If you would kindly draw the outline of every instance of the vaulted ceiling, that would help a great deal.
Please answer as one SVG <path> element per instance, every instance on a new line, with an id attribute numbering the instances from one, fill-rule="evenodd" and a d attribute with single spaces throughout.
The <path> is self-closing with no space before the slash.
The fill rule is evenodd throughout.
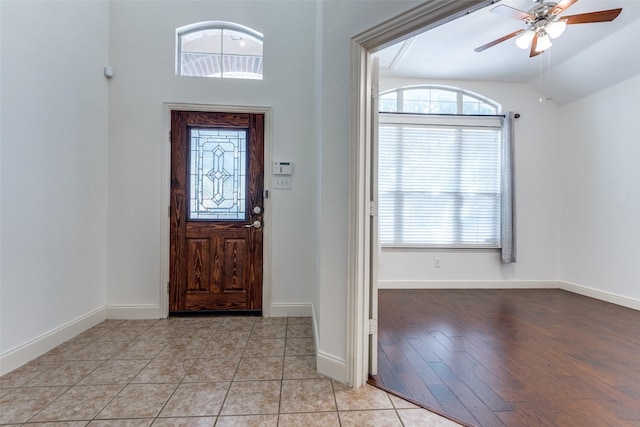
<path id="1" fill-rule="evenodd" d="M 553 46 L 542 55 L 530 59 L 528 50 L 522 50 L 515 45 L 515 37 L 481 52 L 474 52 L 475 48 L 520 29 L 526 29 L 525 22 L 490 12 L 500 3 L 526 12 L 539 3 L 529 0 L 505 0 L 396 44 L 376 53 L 380 60 L 381 77 L 401 77 L 443 80 L 477 80 L 528 83 L 559 104 L 564 104 L 610 86 L 640 73 L 640 0 L 579 0 L 560 15 L 572 15 L 622 7 L 622 13 L 612 22 L 568 25 L 565 33 L 553 41 Z"/>

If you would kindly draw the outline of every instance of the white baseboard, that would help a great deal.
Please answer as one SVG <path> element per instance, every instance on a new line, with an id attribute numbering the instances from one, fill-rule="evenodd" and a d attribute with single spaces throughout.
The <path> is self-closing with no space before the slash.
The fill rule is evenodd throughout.
<path id="1" fill-rule="evenodd" d="M 163 317 L 161 308 L 157 305 L 108 305 L 106 308 L 106 319 L 124 319 L 128 320 L 151 319 L 159 319 Z"/>
<path id="2" fill-rule="evenodd" d="M 312 304 L 308 303 L 272 303 L 270 306 L 270 311 L 269 313 L 270 317 L 312 317 Z"/>
<path id="3" fill-rule="evenodd" d="M 577 284 L 566 282 L 559 282 L 560 289 L 608 302 L 618 305 L 637 310 L 640 310 L 640 300 L 592 288 Z"/>
<path id="4" fill-rule="evenodd" d="M 393 281 L 382 280 L 378 282 L 378 289 L 544 289 L 548 288 L 553 289 L 559 288 L 559 282 L 555 281 L 535 280 L 497 280 L 493 281 L 489 280 L 485 281 L 471 280 L 433 281 L 429 280 L 423 281 L 413 280 Z"/>
<path id="5" fill-rule="evenodd" d="M 496 281 L 384 281 L 379 281 L 378 289 L 561 289 L 570 292 L 590 297 L 640 311 L 640 300 L 596 289 L 573 283 L 558 281 L 514 280 Z"/>
<path id="6" fill-rule="evenodd" d="M 312 316 L 311 314 L 312 319 L 312 323 L 314 342 L 314 347 L 316 350 L 316 357 L 317 355 L 317 349 L 319 349 L 319 332 L 317 322 L 317 316 L 315 310 L 315 305 L 312 305 L 311 308 Z"/>
<path id="7" fill-rule="evenodd" d="M 36 358 L 83 332 L 100 323 L 106 319 L 106 309 L 102 307 L 70 321 L 22 344 L 12 349 L 5 352 L 0 355 L 0 375 L 3 375 Z"/>
<path id="8" fill-rule="evenodd" d="M 347 369 L 345 360 L 333 356 L 318 350 L 319 346 L 319 337 L 316 313 L 315 308 L 313 304 L 271 304 L 271 316 L 276 317 L 304 317 L 311 316 L 315 348 L 316 350 L 316 368 L 319 373 L 341 382 L 346 383 L 347 379 Z"/>
<path id="9" fill-rule="evenodd" d="M 317 372 L 321 374 L 343 383 L 347 383 L 347 370 L 346 361 L 329 354 L 317 350 L 316 355 Z"/>
<path id="10" fill-rule="evenodd" d="M 347 370 L 346 361 L 324 352 L 318 350 L 319 346 L 319 337 L 317 319 L 315 312 L 315 306 L 311 304 L 311 312 L 314 341 L 315 341 L 316 357 L 316 368 L 319 373 L 342 383 L 347 383 Z"/>
<path id="11" fill-rule="evenodd" d="M 161 308 L 157 305 L 110 305 L 106 307 L 106 319 L 158 319 L 163 317 Z M 308 317 L 312 316 L 311 304 L 305 303 L 275 303 L 270 305 L 269 317 Z"/>

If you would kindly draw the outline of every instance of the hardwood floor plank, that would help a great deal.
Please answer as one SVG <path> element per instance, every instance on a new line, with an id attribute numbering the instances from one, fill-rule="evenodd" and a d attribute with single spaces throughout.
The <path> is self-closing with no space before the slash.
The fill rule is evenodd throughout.
<path id="1" fill-rule="evenodd" d="M 480 425 L 490 427 L 502 425 L 501 421 L 495 414 L 492 409 L 487 406 L 469 386 L 466 382 L 462 381 L 449 367 L 445 362 L 431 362 L 430 365 L 432 368 L 461 402 L 473 417 L 477 420 Z"/>
<path id="2" fill-rule="evenodd" d="M 476 426 L 640 426 L 640 312 L 561 290 L 379 290 L 379 330 L 380 336 L 379 361 L 380 384 L 394 383 L 415 400 L 421 402 L 415 395 L 426 395 L 432 405 L 436 403 L 446 414 Z"/>
<path id="3" fill-rule="evenodd" d="M 618 387 L 614 387 L 626 395 L 634 399 L 638 402 L 640 402 L 640 387 L 628 386 L 616 386 Z"/>
<path id="4" fill-rule="evenodd" d="M 439 385 L 433 385 L 428 387 L 431 392 L 442 407 L 445 414 L 449 415 L 473 425 L 480 425 L 477 420 L 468 410 L 455 394 L 451 391 L 447 385 L 443 384 Z"/>
<path id="5" fill-rule="evenodd" d="M 408 388 L 404 385 L 401 377 L 403 373 L 397 372 L 380 345 L 379 344 L 378 359 L 378 363 L 380 374 L 378 374 L 379 380 L 389 388 L 403 395 L 411 396 L 411 393 Z"/>
<path id="6" fill-rule="evenodd" d="M 515 407 L 513 411 L 497 413 L 497 416 L 501 419 L 505 426 L 520 426 L 525 427 L 548 426 L 554 426 L 558 425 L 551 415 L 539 410 L 535 405 L 528 402 L 518 402 L 514 403 Z"/>
<path id="7" fill-rule="evenodd" d="M 397 347 L 386 345 L 379 345 L 380 352 L 379 361 L 379 369 L 378 380 L 387 387 L 402 395 L 422 403 L 429 408 L 437 411 L 442 409 L 440 404 L 430 391 L 427 385 L 434 383 L 428 379 L 428 375 L 432 374 L 437 383 L 442 383 L 437 378 L 430 370 L 426 364 L 415 366 L 408 361 L 405 357 L 405 353 L 400 352 Z M 393 384 L 397 384 L 397 388 L 393 388 Z M 424 372 L 425 368 L 429 372 Z"/>

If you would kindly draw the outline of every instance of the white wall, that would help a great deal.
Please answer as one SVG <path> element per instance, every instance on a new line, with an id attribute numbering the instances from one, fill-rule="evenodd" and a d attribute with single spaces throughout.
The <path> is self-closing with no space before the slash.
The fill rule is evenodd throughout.
<path id="1" fill-rule="evenodd" d="M 319 186 L 317 198 L 319 217 L 316 240 L 319 239 L 314 306 L 319 323 L 318 337 L 319 343 L 318 366 L 320 371 L 343 381 L 347 379 L 346 365 L 347 285 L 347 270 L 349 173 L 351 105 L 351 38 L 356 35 L 402 13 L 419 3 L 414 1 L 344 1 L 323 1 L 322 6 L 321 73 L 318 77 L 318 95 L 322 98 L 318 120 L 319 156 Z"/>
<path id="2" fill-rule="evenodd" d="M 2 110 L 0 356 L 45 334 L 108 307 L 150 310 L 144 312 L 159 314 L 163 256 L 163 226 L 168 188 L 163 169 L 168 142 L 163 140 L 164 102 L 272 107 L 272 158 L 294 161 L 293 189 L 273 191 L 267 206 L 272 236 L 272 303 L 281 305 L 314 304 L 320 369 L 336 378 L 346 380 L 347 248 L 351 81 L 350 38 L 416 5 L 419 1 L 196 1 L 178 0 L 161 2 L 119 1 L 38 2 L 1 0 L 0 5 L 2 40 Z M 637 252 L 629 242 L 637 241 L 638 194 L 637 149 L 628 139 L 639 131 L 631 94 L 639 87 L 637 79 L 564 108 L 560 117 L 554 103 L 538 103 L 538 95 L 527 87 L 466 82 L 458 85 L 483 94 L 522 114 L 516 129 L 523 137 L 517 149 L 519 245 L 519 264 L 504 267 L 496 254 L 440 254 L 442 269 L 428 280 L 566 280 L 637 298 Z M 203 20 L 228 20 L 252 27 L 265 34 L 265 80 L 255 81 L 179 78 L 174 75 L 174 28 Z M 596 203 L 595 193 L 619 207 L 608 229 L 615 239 L 584 235 L 611 212 Z M 595 113 L 612 124 L 615 141 L 601 139 L 593 119 Z M 616 109 L 616 115 L 603 109 L 599 97 L 619 99 L 628 109 Z M 616 183 L 629 190 L 629 198 L 599 189 L 600 183 Z M 580 159 L 570 158 L 560 145 L 561 135 L 570 152 L 586 143 L 589 148 Z M 101 73 L 107 62 L 114 67 L 115 77 L 107 83 Z M 602 163 L 601 149 L 615 148 L 611 162 Z M 560 197 L 575 199 L 576 205 L 566 203 L 560 222 Z M 566 266 L 559 269 L 557 248 L 560 242 Z M 607 269 L 593 261 L 602 259 L 606 247 Z M 601 284 L 603 279 L 613 273 L 610 286 Z M 565 226 L 569 230 L 561 240 L 557 235 Z M 431 260 L 434 253 L 413 255 Z M 619 111 L 627 115 L 627 122 L 620 122 Z M 571 123 L 560 129 L 557 119 Z M 574 137 L 567 129 L 582 128 Z"/>
<path id="3" fill-rule="evenodd" d="M 459 81 L 441 81 L 385 78 L 381 80 L 381 91 L 408 85 L 429 84 L 440 84 L 468 90 L 489 98 L 501 104 L 504 112 L 513 111 L 521 113 L 515 124 L 516 142 L 515 154 L 516 168 L 515 184 L 516 188 L 517 238 L 518 262 L 513 264 L 501 264 L 499 250 L 484 249 L 466 250 L 386 248 L 382 250 L 379 268 L 380 288 L 481 287 L 521 287 L 544 286 L 547 281 L 556 281 L 558 277 L 558 206 L 560 194 L 560 134 L 559 107 L 551 101 L 539 102 L 540 94 L 526 84 Z M 433 267 L 435 257 L 440 258 L 440 268 Z"/>
<path id="4" fill-rule="evenodd" d="M 110 58 L 116 74 L 111 82 L 110 111 L 108 265 L 108 306 L 148 307 L 158 303 L 161 278 L 161 225 L 167 208 L 161 204 L 168 185 L 162 182 L 162 153 L 167 142 L 161 139 L 164 102 L 271 106 L 273 110 L 273 159 L 294 161 L 293 187 L 291 191 L 273 190 L 270 205 L 272 236 L 272 304 L 314 303 L 320 370 L 346 381 L 347 246 L 350 116 L 350 40 L 354 35 L 404 11 L 417 2 L 373 2 L 333 1 L 320 4 L 308 1 L 206 2 L 175 1 L 158 3 L 133 1 L 118 1 L 111 4 L 110 33 Z M 175 77 L 174 72 L 174 31 L 176 27 L 203 20 L 228 20 L 254 28 L 264 34 L 265 76 L 264 81 L 234 81 Z"/>
<path id="5" fill-rule="evenodd" d="M 117 1 L 111 3 L 110 30 L 110 60 L 116 74 L 110 83 L 110 107 L 108 261 L 107 305 L 111 308 L 126 308 L 128 313 L 148 308 L 148 313 L 159 313 L 162 276 L 163 253 L 161 248 L 168 243 L 161 239 L 166 218 L 169 186 L 167 173 L 163 169 L 163 155 L 169 144 L 162 134 L 165 119 L 164 102 L 272 107 L 272 156 L 274 160 L 291 160 L 294 165 L 291 190 L 272 190 L 265 207 L 272 238 L 271 260 L 272 303 L 286 313 L 287 305 L 312 304 L 314 253 L 314 228 L 316 164 L 314 153 L 314 117 L 315 3 L 280 1 L 177 1 L 161 2 Z M 264 34 L 264 81 L 180 77 L 175 76 L 175 28 L 207 20 L 231 21 L 250 27 Z"/>
<path id="6" fill-rule="evenodd" d="M 562 213 L 561 266 L 560 275 L 563 281 L 600 292 L 633 299 L 640 305 L 640 142 L 640 122 L 639 117 L 640 79 L 640 75 L 565 106 L 562 110 L 563 131 L 562 162 Z"/>
<path id="7" fill-rule="evenodd" d="M 272 303 L 281 307 L 315 304 L 318 350 L 329 363 L 325 371 L 340 379 L 346 379 L 347 209 L 350 124 L 350 39 L 354 35 L 416 5 L 418 1 L 335 1 L 324 3 L 309 1 L 186 1 L 144 2 L 108 1 L 2 1 L 2 336 L 2 354 L 65 327 L 81 317 L 94 321 L 106 313 L 159 315 L 164 262 L 163 223 L 169 186 L 165 169 L 168 141 L 162 140 L 166 121 L 165 103 L 263 106 L 272 108 L 272 159 L 294 161 L 293 189 L 272 191 L 266 207 L 272 237 L 270 275 Z M 228 20 L 252 27 L 265 34 L 264 81 L 242 81 L 175 77 L 174 72 L 175 27 L 206 20 Z M 101 74 L 103 65 L 112 65 L 116 74 L 108 83 Z M 25 174 L 24 159 L 30 160 Z"/>
<path id="8" fill-rule="evenodd" d="M 637 100 L 640 95 L 640 75 L 572 103 L 559 107 L 552 102 L 538 103 L 539 94 L 526 85 L 474 82 L 433 82 L 464 88 L 489 97 L 501 103 L 505 109 L 520 112 L 522 116 L 516 123 L 516 169 L 518 236 L 518 263 L 511 265 L 500 264 L 499 252 L 488 250 L 429 250 L 383 249 L 379 268 L 380 288 L 497 287 L 534 287 L 548 284 L 631 307 L 640 307 L 639 268 L 640 212 L 640 147 L 637 142 L 640 129 Z M 382 81 L 382 90 L 426 81 L 391 79 Z M 441 268 L 434 268 L 434 257 L 440 257 Z"/>
<path id="9" fill-rule="evenodd" d="M 105 304 L 106 274 L 107 154 L 108 131 L 107 84 L 102 73 L 107 60 L 109 4 L 105 1 L 68 1 L 62 2 L 6 1 L 1 1 L 1 142 L 1 212 L 0 355 L 3 361 L 2 372 L 10 371 L 13 358 L 25 344 L 46 341 L 51 346 L 71 337 L 53 333 L 59 328 L 98 313 L 91 321 L 95 322 Z"/>

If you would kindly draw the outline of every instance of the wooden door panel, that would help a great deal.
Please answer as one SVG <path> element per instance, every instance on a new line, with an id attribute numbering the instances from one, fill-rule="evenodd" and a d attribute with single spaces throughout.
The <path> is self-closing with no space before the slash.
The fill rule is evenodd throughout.
<path id="1" fill-rule="evenodd" d="M 170 312 L 225 310 L 262 311 L 262 228 L 245 227 L 255 221 L 263 222 L 263 189 L 264 161 L 263 146 L 264 116 L 259 114 L 184 112 L 173 111 L 172 116 L 171 219 L 170 270 Z M 246 162 L 247 166 L 245 182 L 246 205 L 235 212 L 245 212 L 238 217 L 217 219 L 196 217 L 190 220 L 190 212 L 195 199 L 188 192 L 195 191 L 190 176 L 190 147 L 192 135 L 227 134 L 227 128 L 234 134 L 238 128 L 241 135 L 246 135 Z M 207 179 L 227 180 L 226 174 L 217 174 L 216 165 Z M 207 140 L 217 151 L 222 143 Z M 260 213 L 252 211 L 255 206 L 260 207 Z"/>
<path id="2" fill-rule="evenodd" d="M 223 275 L 222 284 L 224 284 L 224 292 L 247 292 L 248 287 L 247 284 L 247 265 L 247 258 L 248 249 L 246 240 L 240 239 L 226 239 L 222 242 L 223 254 Z"/>
<path id="3" fill-rule="evenodd" d="M 188 239 L 187 244 L 187 295 L 194 292 L 210 292 L 211 286 L 210 265 L 211 256 L 210 243 L 210 239 Z"/>
<path id="4" fill-rule="evenodd" d="M 213 249 L 209 251 L 207 263 L 209 267 L 208 288 L 203 291 L 187 292 L 185 298 L 185 310 L 246 310 L 248 305 L 247 301 L 249 297 L 251 284 L 247 281 L 248 273 L 248 264 L 246 260 L 249 258 L 247 239 L 234 237 L 232 233 L 222 233 L 221 237 L 212 238 L 206 246 Z M 192 239 L 197 242 L 202 239 Z"/>
<path id="5" fill-rule="evenodd" d="M 214 113 L 208 112 L 186 112 L 185 122 L 187 126 L 202 127 L 238 128 L 242 129 L 250 127 L 250 118 L 257 115 L 242 113 L 234 113 L 218 112 Z"/>

